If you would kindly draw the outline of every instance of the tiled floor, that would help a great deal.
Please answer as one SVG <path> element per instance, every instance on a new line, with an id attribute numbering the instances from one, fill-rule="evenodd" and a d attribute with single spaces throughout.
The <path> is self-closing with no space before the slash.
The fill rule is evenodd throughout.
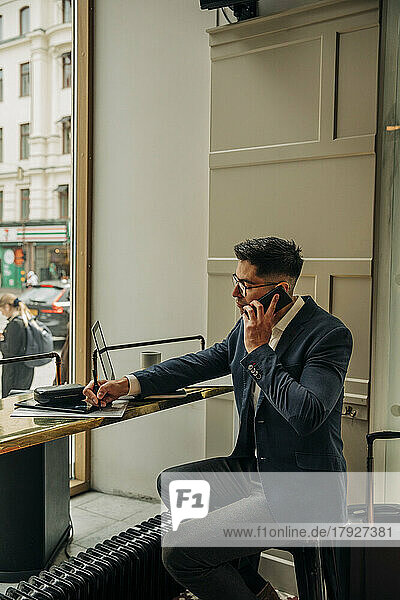
<path id="1" fill-rule="evenodd" d="M 71 499 L 71 514 L 74 530 L 73 540 L 68 547 L 69 555 L 75 555 L 98 543 L 131 527 L 161 512 L 161 505 L 159 501 L 145 501 L 91 491 L 75 497 Z M 58 564 L 67 558 L 63 549 L 56 558 L 54 564 Z M 4 593 L 7 588 L 14 584 L 0 582 L 0 592 Z M 282 600 L 288 596 L 281 594 Z"/>
<path id="2" fill-rule="evenodd" d="M 160 513 L 161 505 L 159 501 L 144 501 L 91 491 L 75 497 L 71 499 L 71 514 L 74 530 L 74 537 L 68 549 L 70 555 L 76 555 L 80 552 L 140 522 Z M 55 565 L 60 563 L 67 558 L 63 549 L 55 559 Z M 0 582 L 0 592 L 4 593 L 5 590 L 14 584 Z"/>

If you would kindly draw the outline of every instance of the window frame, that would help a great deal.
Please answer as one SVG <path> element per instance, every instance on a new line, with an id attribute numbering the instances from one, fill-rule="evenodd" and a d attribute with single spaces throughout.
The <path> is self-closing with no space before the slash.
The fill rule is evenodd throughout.
<path id="1" fill-rule="evenodd" d="M 72 78 L 72 52 L 66 52 L 61 55 L 62 61 L 62 88 L 64 89 L 71 88 Z M 67 59 L 70 59 L 68 64 Z M 68 71 L 68 66 L 69 68 L 69 74 Z"/>
<path id="2" fill-rule="evenodd" d="M 28 62 L 20 63 L 20 97 L 29 97 L 30 95 L 30 61 L 26 61 Z M 27 73 L 23 73 L 23 68 L 25 67 L 28 66 L 28 70 Z M 23 93 L 24 91 L 24 85 L 26 85 L 27 89 L 27 93 Z M 27 79 L 27 84 L 26 82 Z"/>
<path id="3" fill-rule="evenodd" d="M 72 4 L 71 0 L 62 0 L 62 15 L 63 23 L 68 23 L 72 22 Z M 66 16 L 67 12 L 70 18 L 67 21 Z M 68 5 L 69 9 L 67 10 L 65 9 L 66 5 Z"/>
<path id="4" fill-rule="evenodd" d="M 59 218 L 63 220 L 69 220 L 69 184 L 59 185 L 58 193 L 59 213 Z M 62 210 L 65 208 L 64 203 L 66 206 L 66 210 Z"/>
<path id="5" fill-rule="evenodd" d="M 26 35 L 26 33 L 28 33 L 30 29 L 30 7 L 31 6 L 27 5 L 23 7 L 22 7 L 19 12 L 19 16 L 20 36 Z M 23 31 L 23 16 L 24 14 L 28 14 L 27 19 L 28 19 L 26 31 Z"/>
<path id="6" fill-rule="evenodd" d="M 93 90 L 94 40 L 94 8 L 95 0 L 80 0 L 75 3 L 72 17 L 73 27 L 76 43 L 73 43 L 73 64 L 77 66 L 73 71 L 73 125 L 72 136 L 73 184 L 70 190 L 72 196 L 71 233 L 71 248 L 73 252 L 71 302 L 73 309 L 71 313 L 71 364 L 72 382 L 87 382 L 91 377 L 91 290 L 92 230 L 93 148 Z M 90 457 L 90 431 L 75 435 L 75 478 L 70 483 L 70 492 L 72 496 L 90 489 L 91 462 Z"/>
<path id="7" fill-rule="evenodd" d="M 72 139 L 71 122 L 71 117 L 65 117 L 62 122 L 62 153 L 63 155 L 67 154 L 71 154 L 71 143 Z"/>
<path id="8" fill-rule="evenodd" d="M 29 221 L 30 215 L 30 188 L 20 188 L 20 220 L 21 222 L 25 222 Z M 25 218 L 24 213 L 24 203 L 25 205 L 27 201 L 27 215 Z M 24 192 L 28 192 L 27 193 L 26 197 L 24 197 Z"/>
<path id="9" fill-rule="evenodd" d="M 30 123 L 22 123 L 24 124 L 20 124 L 20 151 L 19 160 L 28 160 L 30 156 L 29 142 L 30 130 Z M 27 142 L 27 152 L 25 157 L 23 154 L 24 142 L 25 138 Z M 28 128 L 28 133 L 23 133 L 23 127 L 24 127 L 27 126 Z"/>

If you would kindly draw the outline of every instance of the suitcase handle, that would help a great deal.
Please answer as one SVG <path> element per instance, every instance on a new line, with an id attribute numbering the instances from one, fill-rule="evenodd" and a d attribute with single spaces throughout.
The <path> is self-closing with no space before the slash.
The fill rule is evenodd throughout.
<path id="1" fill-rule="evenodd" d="M 366 438 L 368 450 L 367 457 L 367 471 L 372 473 L 373 467 L 373 444 L 375 440 L 392 439 L 400 439 L 400 432 L 392 431 L 379 431 L 377 432 L 372 432 L 366 435 Z"/>
<path id="2" fill-rule="evenodd" d="M 374 441 L 378 439 L 393 439 L 400 438 L 400 432 L 392 431 L 379 431 L 377 432 L 373 432 L 366 435 L 367 442 L 368 446 L 369 444 L 373 444 Z"/>
<path id="3" fill-rule="evenodd" d="M 392 439 L 400 439 L 400 432 L 392 431 L 379 431 L 377 432 L 372 432 L 366 435 L 367 446 L 368 450 L 367 455 L 367 471 L 368 475 L 367 490 L 367 510 L 368 520 L 371 524 L 373 521 L 373 480 L 371 475 L 373 471 L 373 444 L 375 440 Z"/>

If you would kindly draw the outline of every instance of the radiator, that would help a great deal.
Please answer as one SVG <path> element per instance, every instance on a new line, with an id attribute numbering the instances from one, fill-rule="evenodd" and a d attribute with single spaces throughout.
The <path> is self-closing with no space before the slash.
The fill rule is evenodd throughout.
<path id="1" fill-rule="evenodd" d="M 158 515 L 100 543 L 57 566 L 53 566 L 26 581 L 21 581 L 14 587 L 9 587 L 4 594 L 0 594 L 0 600 L 25 600 L 30 597 L 40 600 L 170 600 L 179 594 L 181 588 L 168 574 L 161 561 L 161 533 L 169 528 L 165 518 Z"/>

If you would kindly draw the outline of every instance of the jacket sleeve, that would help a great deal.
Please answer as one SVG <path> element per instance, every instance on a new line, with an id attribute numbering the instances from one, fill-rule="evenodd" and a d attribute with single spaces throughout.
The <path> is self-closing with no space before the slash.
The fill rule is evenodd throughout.
<path id="1" fill-rule="evenodd" d="M 230 364 L 228 346 L 229 337 L 240 323 L 239 321 L 223 341 L 215 344 L 209 348 L 196 353 L 191 353 L 180 357 L 167 360 L 157 365 L 154 365 L 144 370 L 133 372 L 140 384 L 142 397 L 155 394 L 172 392 L 177 389 L 209 379 L 220 377 L 230 373 Z"/>
<path id="2" fill-rule="evenodd" d="M 340 326 L 327 333 L 310 348 L 299 381 L 295 380 L 284 368 L 278 359 L 277 355 L 266 343 L 245 356 L 241 362 L 242 366 L 250 372 L 254 380 L 264 393 L 267 399 L 292 426 L 298 435 L 305 436 L 314 432 L 325 420 L 335 405 L 343 389 L 344 381 L 352 351 L 352 337 L 350 332 L 345 326 Z"/>

